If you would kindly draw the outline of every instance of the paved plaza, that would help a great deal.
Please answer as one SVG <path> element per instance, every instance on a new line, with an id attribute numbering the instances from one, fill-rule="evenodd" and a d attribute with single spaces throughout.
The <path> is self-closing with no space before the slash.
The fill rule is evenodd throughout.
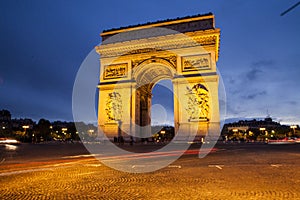
<path id="1" fill-rule="evenodd" d="M 193 146 L 189 152 L 167 167 L 154 172 L 137 174 L 117 171 L 106 166 L 93 157 L 86 156 L 87 152 L 82 147 L 73 149 L 72 144 L 52 146 L 44 150 L 38 151 L 43 154 L 43 159 L 31 151 L 35 158 L 31 159 L 22 154 L 25 159 L 16 155 L 2 159 L 0 167 L 0 199 L 261 199 L 300 199 L 300 161 L 299 144 L 291 145 L 241 144 L 220 144 L 216 145 L 214 151 L 204 158 L 199 159 L 197 153 L 198 145 Z M 32 145 L 27 148 L 43 149 L 43 145 L 37 146 Z M 143 146 L 129 146 L 125 148 L 139 149 Z M 52 149 L 60 149 L 56 156 Z M 68 150 L 63 151 L 66 147 Z"/>

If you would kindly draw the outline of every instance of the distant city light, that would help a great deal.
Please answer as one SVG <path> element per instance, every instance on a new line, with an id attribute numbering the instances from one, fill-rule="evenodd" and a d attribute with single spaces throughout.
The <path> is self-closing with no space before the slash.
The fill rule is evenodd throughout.
<path id="1" fill-rule="evenodd" d="M 95 130 L 92 129 L 88 130 L 90 133 L 93 133 L 94 131 Z"/>

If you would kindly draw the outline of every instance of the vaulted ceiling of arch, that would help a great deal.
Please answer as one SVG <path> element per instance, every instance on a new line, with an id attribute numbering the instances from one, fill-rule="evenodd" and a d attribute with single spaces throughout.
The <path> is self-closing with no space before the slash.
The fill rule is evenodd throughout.
<path id="1" fill-rule="evenodd" d="M 171 72 L 168 68 L 160 66 L 149 66 L 149 68 L 145 70 L 139 75 L 138 75 L 136 80 L 137 84 L 138 87 L 142 87 L 146 89 L 150 92 L 152 88 L 155 83 L 163 79 L 170 78 L 174 77 L 173 76 Z M 147 88 L 144 87 L 142 86 L 147 86 L 145 87 Z"/>

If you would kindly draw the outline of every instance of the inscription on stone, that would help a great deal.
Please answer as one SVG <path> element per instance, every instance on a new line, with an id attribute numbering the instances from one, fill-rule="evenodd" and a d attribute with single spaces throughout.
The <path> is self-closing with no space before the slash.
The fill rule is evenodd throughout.
<path id="1" fill-rule="evenodd" d="M 128 64 L 127 63 L 123 63 L 121 64 L 117 64 L 109 65 L 104 67 L 104 79 L 113 79 L 120 78 L 128 76 L 127 75 Z"/>

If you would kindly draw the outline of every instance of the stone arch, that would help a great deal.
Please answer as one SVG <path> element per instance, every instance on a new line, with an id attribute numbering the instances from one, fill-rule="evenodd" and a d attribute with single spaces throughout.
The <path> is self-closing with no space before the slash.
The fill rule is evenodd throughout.
<path id="1" fill-rule="evenodd" d="M 147 85 L 150 86 L 146 89 L 151 89 L 154 84 L 160 80 L 165 79 L 171 79 L 175 76 L 176 72 L 173 65 L 168 61 L 164 59 L 160 58 L 149 58 L 151 59 L 147 59 L 139 64 L 136 68 L 134 68 L 132 75 L 133 78 L 136 82 L 138 87 L 145 86 L 143 85 Z"/>
<path id="2" fill-rule="evenodd" d="M 145 133 L 140 137 L 146 137 L 151 135 L 151 115 L 152 93 L 152 89 L 156 83 L 163 79 L 173 79 L 176 72 L 173 65 L 169 62 L 163 59 L 159 58 L 150 58 L 139 64 L 134 70 L 132 76 L 135 81 L 136 85 L 136 90 L 135 94 L 136 98 L 135 107 L 135 111 L 137 116 L 134 122 L 139 126 L 143 127 L 143 131 L 136 131 Z"/>
<path id="3" fill-rule="evenodd" d="M 98 117 L 98 125 L 110 139 L 122 130 L 122 135 L 138 136 L 143 137 L 150 135 L 146 129 L 139 131 L 142 127 L 149 126 L 151 122 L 151 115 L 150 110 L 152 96 L 151 91 L 156 82 L 163 79 L 170 79 L 173 84 L 174 120 L 175 132 L 180 129 L 186 134 L 187 139 L 191 133 L 196 131 L 198 136 L 201 137 L 212 132 L 220 132 L 220 127 L 218 93 L 218 76 L 216 67 L 216 63 L 218 59 L 220 36 L 220 30 L 214 27 L 214 16 L 211 15 L 203 17 L 197 17 L 185 18 L 183 20 L 171 20 L 167 22 L 159 22 L 147 25 L 135 26 L 133 30 L 148 30 L 151 34 L 151 27 L 170 27 L 173 31 L 162 31 L 152 30 L 155 34 L 150 37 L 143 35 L 138 35 L 130 28 L 122 28 L 102 33 L 101 36 L 108 40 L 96 48 L 101 57 L 100 62 L 101 62 L 99 90 Z M 112 92 L 118 93 L 120 101 L 106 104 L 105 99 Z M 113 40 L 109 41 L 109 37 L 113 37 L 116 34 L 125 32 L 126 37 L 121 40 Z M 123 105 L 118 107 L 122 115 L 116 115 L 117 109 L 106 110 L 106 105 Z M 103 113 L 109 113 L 110 120 L 108 123 Z M 147 133 L 140 136 L 137 132 Z"/>

